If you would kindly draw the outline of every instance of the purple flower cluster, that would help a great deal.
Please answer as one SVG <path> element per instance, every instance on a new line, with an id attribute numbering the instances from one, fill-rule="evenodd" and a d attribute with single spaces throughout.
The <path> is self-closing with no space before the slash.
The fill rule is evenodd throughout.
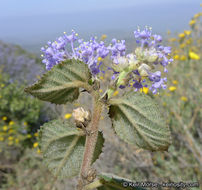
<path id="1" fill-rule="evenodd" d="M 120 88 L 124 88 L 128 86 L 132 86 L 137 90 L 146 87 L 150 84 L 150 89 L 154 94 L 157 93 L 158 89 L 166 89 L 166 77 L 162 78 L 162 73 L 157 69 L 159 65 L 164 67 L 164 72 L 167 72 L 166 66 L 174 60 L 169 58 L 169 54 L 171 53 L 171 48 L 161 45 L 162 40 L 162 36 L 156 34 L 152 35 L 152 30 L 146 27 L 144 30 L 140 31 L 139 29 L 133 32 L 138 46 L 133 53 L 126 55 L 126 51 L 125 40 L 120 41 L 113 39 L 110 45 L 106 46 L 103 41 L 97 42 L 95 38 L 91 38 L 90 41 L 84 41 L 77 38 L 77 34 L 73 31 L 69 36 L 65 34 L 54 42 L 49 42 L 45 48 L 41 48 L 44 57 L 43 61 L 46 65 L 46 69 L 49 70 L 55 65 L 66 59 L 78 59 L 86 63 L 94 76 L 98 75 L 101 72 L 106 72 L 101 69 L 102 62 L 110 53 L 110 59 L 112 60 L 112 64 L 107 68 L 113 71 L 112 80 L 117 82 L 116 86 Z M 67 51 L 67 45 L 70 43 L 71 51 Z M 133 80 L 132 85 L 131 84 L 130 80 Z M 74 48 L 76 42 L 77 46 Z"/>
<path id="2" fill-rule="evenodd" d="M 119 41 L 115 40 L 117 39 L 112 39 L 112 43 L 109 47 L 108 45 L 108 48 L 111 52 L 111 58 L 115 64 L 118 64 L 118 57 L 126 55 L 125 54 L 126 47 L 125 44 L 125 40 Z"/>
<path id="3" fill-rule="evenodd" d="M 46 69 L 49 70 L 55 65 L 66 59 L 72 59 L 72 58 L 81 60 L 82 61 L 88 65 L 93 75 L 97 75 L 100 71 L 100 67 L 102 63 L 102 59 L 103 59 L 109 54 L 109 50 L 108 49 L 104 44 L 104 42 L 97 42 L 95 38 L 91 38 L 91 40 L 86 42 L 82 40 L 77 38 L 77 34 L 73 31 L 72 30 L 72 34 L 68 36 L 66 34 L 62 37 L 58 38 L 55 42 L 51 43 L 52 42 L 48 42 L 48 46 L 46 48 L 42 47 L 41 49 L 44 54 L 43 53 L 44 58 L 42 62 L 46 64 Z M 67 45 L 70 44 L 71 49 L 70 53 L 67 49 Z M 75 41 L 79 44 L 78 47 L 74 47 L 74 43 Z"/>
<path id="4" fill-rule="evenodd" d="M 42 57 L 44 57 L 43 61 L 42 61 L 45 65 L 46 63 L 46 69 L 49 70 L 55 65 L 66 59 L 71 59 L 75 57 L 74 48 L 74 43 L 77 39 L 77 35 L 73 30 L 71 35 L 68 35 L 64 34 L 64 36 L 60 37 L 54 42 L 48 42 L 46 47 L 42 47 L 41 50 L 43 53 Z M 66 48 L 67 44 L 69 44 L 71 45 L 72 53 L 69 53 Z"/>
<path id="5" fill-rule="evenodd" d="M 158 64 L 164 67 L 164 72 L 166 73 L 168 72 L 166 68 L 166 67 L 169 63 L 173 62 L 173 59 L 169 58 L 168 59 L 170 52 L 171 54 L 171 47 L 168 47 L 161 45 L 162 39 L 163 38 L 159 35 L 155 35 L 157 34 L 152 35 L 152 33 L 151 29 L 147 28 L 145 28 L 145 29 L 141 31 L 139 29 L 133 32 L 136 39 L 137 44 L 140 44 L 140 51 L 139 55 L 136 55 L 136 59 L 142 61 L 154 70 L 156 69 Z M 150 89 L 154 94 L 157 93 L 157 90 L 162 88 L 165 89 L 166 87 L 167 78 L 166 77 L 162 78 L 161 77 L 161 73 L 160 71 L 152 72 L 148 68 L 147 70 L 148 78 L 151 83 L 152 83 Z"/>
<path id="6" fill-rule="evenodd" d="M 120 44 L 119 42 L 118 46 L 115 40 L 116 45 L 112 46 L 111 51 L 112 56 L 111 57 L 113 62 L 112 64 L 112 68 L 114 72 L 112 79 L 118 78 L 118 88 L 124 88 L 130 86 L 134 87 L 136 91 L 144 87 L 148 87 L 148 84 L 150 84 L 150 89 L 154 94 L 157 93 L 158 89 L 166 89 L 166 84 L 167 78 L 165 77 L 162 78 L 162 74 L 161 71 L 158 71 L 159 65 L 164 67 L 164 73 L 168 72 L 166 66 L 174 60 L 169 58 L 169 54 L 171 53 L 171 47 L 168 47 L 161 45 L 162 40 L 162 36 L 156 34 L 152 35 L 151 29 L 147 28 L 141 31 L 139 29 L 133 32 L 138 46 L 135 50 L 135 53 L 125 55 L 124 41 Z M 115 50 L 119 49 L 113 47 L 120 46 L 118 54 Z M 130 79 L 132 79 L 132 84 L 130 83 Z M 124 74 L 124 79 L 123 77 Z"/>
<path id="7" fill-rule="evenodd" d="M 93 75 L 96 75 L 100 73 L 100 66 L 102 65 L 102 61 L 109 53 L 109 51 L 105 45 L 103 41 L 102 41 L 98 43 L 95 38 L 91 38 L 91 40 L 86 42 L 82 41 L 84 40 L 79 40 L 80 45 L 76 48 L 75 49 L 75 53 L 77 58 L 81 60 L 88 65 Z M 104 72 L 103 70 L 102 72 Z"/>

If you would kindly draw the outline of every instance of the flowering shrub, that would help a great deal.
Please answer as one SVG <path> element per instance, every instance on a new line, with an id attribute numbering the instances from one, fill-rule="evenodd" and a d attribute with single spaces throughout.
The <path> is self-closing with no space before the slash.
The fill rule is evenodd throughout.
<path id="1" fill-rule="evenodd" d="M 103 186 L 107 188 L 116 186 L 121 188 L 121 183 L 117 177 L 113 177 L 107 174 L 98 174 L 92 167 L 93 162 L 97 160 L 102 150 L 104 142 L 104 138 L 99 126 L 99 121 L 105 106 L 109 111 L 109 116 L 111 119 L 113 127 L 118 137 L 127 143 L 137 146 L 141 148 L 153 151 L 162 150 L 160 151 L 168 150 L 170 143 L 170 132 L 159 110 L 158 106 L 153 99 L 139 91 L 146 91 L 145 88 L 149 87 L 150 91 L 155 95 L 159 89 L 165 89 L 167 80 L 163 73 L 167 73 L 167 65 L 174 60 L 170 57 L 171 48 L 161 44 L 162 38 L 160 35 L 152 34 L 152 30 L 146 27 L 144 30 L 137 29 L 134 33 L 135 40 L 138 46 L 133 53 L 126 54 L 126 48 L 124 40 L 119 41 L 114 38 L 108 46 L 102 41 L 98 42 L 95 37 L 86 42 L 78 38 L 74 30 L 71 35 L 65 35 L 60 37 L 54 42 L 48 42 L 47 46 L 42 48 L 43 56 L 43 62 L 46 66 L 48 72 L 43 75 L 38 82 L 33 85 L 26 88 L 25 91 L 41 100 L 50 102 L 56 104 L 65 104 L 68 102 L 72 102 L 78 98 L 79 94 L 86 92 L 92 96 L 93 102 L 93 110 L 86 110 L 81 107 L 74 110 L 72 114 L 75 121 L 58 119 L 48 122 L 41 127 L 39 138 L 39 143 L 43 154 L 44 160 L 51 172 L 57 177 L 71 177 L 79 174 L 79 179 L 77 189 L 91 189 Z M 100 94 L 100 87 L 102 84 L 102 76 L 110 72 L 110 80 L 105 92 Z M 118 89 L 122 89 L 122 95 L 118 97 Z M 68 50 L 67 45 L 70 45 L 71 51 Z M 78 46 L 74 45 L 78 42 Z M 71 117 L 71 114 L 66 117 Z M 108 63 L 105 64 L 106 59 Z"/>
<path id="2" fill-rule="evenodd" d="M 9 76 L 0 72 L 0 152 L 8 152 L 8 147 L 12 148 L 17 147 L 22 150 L 25 147 L 30 147 L 36 141 L 37 131 L 37 125 L 39 125 L 39 119 L 41 112 L 42 107 L 42 103 L 37 100 L 27 96 L 23 92 L 24 86 L 10 80 Z"/>
<path id="3" fill-rule="evenodd" d="M 201 166 L 202 162 L 201 158 L 202 154 L 201 144 L 202 142 L 201 133 L 202 129 L 201 126 L 202 116 L 200 106 L 202 104 L 201 93 L 201 72 L 202 67 L 201 56 L 202 49 L 201 42 L 202 38 L 201 37 L 202 27 L 200 19 L 202 15 L 201 13 L 197 13 L 192 17 L 189 28 L 180 33 L 176 38 L 169 38 L 169 44 L 172 48 L 172 55 L 175 61 L 175 64 L 171 64 L 169 68 L 172 72 L 169 72 L 168 81 L 167 83 L 168 89 L 156 96 L 156 100 L 165 108 L 165 112 L 169 126 L 174 137 L 171 145 L 167 154 L 157 153 L 152 157 L 154 165 L 159 167 L 155 167 L 155 172 L 158 176 L 166 178 L 169 181 L 175 181 L 180 175 L 180 180 L 185 181 L 198 181 L 200 184 L 201 176 Z M 166 173 L 164 168 L 169 168 L 167 171 Z M 176 166 L 173 169 L 172 166 Z M 199 187 L 195 189 L 201 189 Z"/>
<path id="4" fill-rule="evenodd" d="M 15 81 L 17 80 L 18 82 L 24 84 L 22 83 L 33 81 L 33 77 L 34 79 L 36 77 L 36 73 L 41 73 L 42 67 L 38 64 L 40 63 L 38 58 L 34 55 L 26 52 L 26 51 L 19 47 L 20 46 L 6 44 L 0 41 L 0 66 L 4 73 L 6 73 L 10 75 L 8 76 L 13 76 L 9 78 L 10 82 Z"/>

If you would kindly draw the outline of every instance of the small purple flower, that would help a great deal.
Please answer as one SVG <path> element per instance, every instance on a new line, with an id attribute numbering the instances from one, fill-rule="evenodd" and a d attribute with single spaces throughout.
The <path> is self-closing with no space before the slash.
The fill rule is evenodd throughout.
<path id="1" fill-rule="evenodd" d="M 77 40 L 77 35 L 75 31 L 74 32 L 73 30 L 71 35 L 66 35 L 65 33 L 64 37 L 68 43 L 69 43 L 73 42 Z"/>
<path id="2" fill-rule="evenodd" d="M 142 86 L 141 82 L 135 81 L 135 84 L 134 82 L 133 87 L 138 89 L 143 88 L 143 84 Z"/>
<path id="3" fill-rule="evenodd" d="M 162 37 L 159 35 L 155 35 L 157 34 L 153 35 L 155 41 L 158 42 L 162 42 Z"/>
<path id="4" fill-rule="evenodd" d="M 161 72 L 159 71 L 154 72 L 156 73 L 151 73 L 148 77 L 150 81 L 155 82 L 159 82 L 161 78 Z"/>
<path id="5" fill-rule="evenodd" d="M 46 64 L 46 69 L 49 70 L 55 65 L 66 59 L 72 59 L 72 58 L 81 60 L 88 65 L 93 75 L 95 75 L 99 73 L 102 62 L 98 63 L 98 59 L 102 59 L 106 57 L 109 53 L 108 47 L 105 46 L 104 42 L 99 42 L 99 43 L 93 38 L 92 37 L 90 41 L 85 42 L 81 39 L 78 39 L 75 31 L 72 31 L 72 35 L 68 35 L 64 34 L 64 36 L 60 37 L 54 42 L 47 42 L 48 46 L 47 48 L 43 47 L 41 49 L 44 58 L 42 62 Z M 79 45 L 78 47 L 74 47 L 74 41 L 78 41 Z M 67 49 L 67 45 L 70 44 L 71 49 L 70 53 Z"/>
<path id="6" fill-rule="evenodd" d="M 139 38 L 144 40 L 146 39 L 149 39 L 151 36 L 151 30 L 147 28 L 146 28 L 142 31 L 139 30 L 139 29 L 135 31 L 134 30 L 134 35 L 137 40 Z"/>

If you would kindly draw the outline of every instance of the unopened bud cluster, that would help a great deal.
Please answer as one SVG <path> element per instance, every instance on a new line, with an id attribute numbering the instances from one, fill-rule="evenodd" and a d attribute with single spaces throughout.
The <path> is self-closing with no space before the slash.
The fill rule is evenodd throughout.
<path id="1" fill-rule="evenodd" d="M 85 128 L 86 127 L 88 123 L 89 123 L 91 119 L 91 115 L 90 111 L 87 111 L 85 110 L 81 107 L 74 109 L 72 114 L 74 119 L 75 119 L 76 125 L 79 127 L 81 127 L 82 124 Z"/>

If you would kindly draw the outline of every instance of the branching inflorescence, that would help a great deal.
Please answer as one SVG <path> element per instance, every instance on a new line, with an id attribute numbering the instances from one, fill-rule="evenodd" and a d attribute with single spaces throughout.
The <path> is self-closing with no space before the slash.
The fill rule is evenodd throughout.
<path id="1" fill-rule="evenodd" d="M 35 84 L 26 88 L 25 91 L 41 100 L 57 104 L 65 104 L 78 99 L 80 93 L 87 92 L 92 96 L 93 104 L 93 109 L 88 111 L 81 107 L 73 110 L 74 123 L 70 120 L 66 121 L 59 119 L 54 120 L 45 124 L 40 128 L 40 143 L 45 163 L 56 177 L 60 176 L 68 178 L 76 175 L 80 175 L 77 190 L 88 190 L 104 186 L 108 189 L 113 189 L 122 186 L 120 179 L 116 177 L 107 175 L 98 175 L 92 166 L 101 153 L 104 142 L 104 138 L 99 127 L 99 121 L 105 106 L 109 111 L 108 114 L 111 120 L 112 126 L 117 136 L 125 142 L 141 148 L 153 151 L 162 150 L 160 151 L 168 150 L 170 143 L 170 133 L 169 129 L 161 115 L 158 106 L 151 97 L 139 92 L 143 87 L 149 87 L 154 95 L 158 90 L 166 88 L 166 77 L 163 77 L 160 66 L 162 66 L 164 73 L 167 73 L 167 65 L 173 61 L 169 56 L 172 48 L 161 45 L 162 39 L 161 35 L 152 35 L 152 30 L 147 27 L 141 31 L 139 29 L 134 32 L 137 46 L 134 52 L 126 55 L 126 46 L 124 40 L 119 41 L 114 38 L 108 46 L 102 41 L 98 42 L 95 38 L 91 38 L 89 42 L 78 38 L 74 30 L 70 36 L 65 34 L 54 42 L 48 42 L 47 46 L 42 48 L 43 55 L 43 61 L 46 65 L 47 73 L 43 75 L 39 81 Z M 110 73 L 110 80 L 105 93 L 100 94 L 101 75 L 105 74 L 106 72 Z M 121 97 L 116 98 L 111 95 L 119 88 L 123 90 L 127 89 Z"/>
<path id="2" fill-rule="evenodd" d="M 115 81 L 117 87 L 122 88 L 130 87 L 134 87 L 136 91 L 144 87 L 150 86 L 150 90 L 156 95 L 158 89 L 166 89 L 166 84 L 167 78 L 162 76 L 162 72 L 157 69 L 160 69 L 159 65 L 164 67 L 164 72 L 167 73 L 168 72 L 166 66 L 174 60 L 168 56 L 171 54 L 171 47 L 168 47 L 161 45 L 162 40 L 162 36 L 156 34 L 152 35 L 152 30 L 146 27 L 144 30 L 137 29 L 134 33 L 135 40 L 138 46 L 134 52 L 126 55 L 126 51 L 125 40 L 120 41 L 115 39 L 112 40 L 110 45 L 106 46 L 103 41 L 97 42 L 94 36 L 90 41 L 86 41 L 77 38 L 78 34 L 73 30 L 71 35 L 64 34 L 63 36 L 58 38 L 55 42 L 48 42 L 47 46 L 41 48 L 44 57 L 43 61 L 46 65 L 46 69 L 49 70 L 55 65 L 67 59 L 77 59 L 82 61 L 87 64 L 93 75 L 95 78 L 100 72 L 104 73 L 108 70 L 112 70 L 113 72 L 111 79 Z M 107 57 L 108 55 L 112 61 L 105 70 L 101 69 L 101 65 L 103 64 L 103 59 Z M 70 45 L 72 51 L 68 51 L 68 44 Z M 78 47 L 75 47 L 75 43 L 77 43 Z"/>

